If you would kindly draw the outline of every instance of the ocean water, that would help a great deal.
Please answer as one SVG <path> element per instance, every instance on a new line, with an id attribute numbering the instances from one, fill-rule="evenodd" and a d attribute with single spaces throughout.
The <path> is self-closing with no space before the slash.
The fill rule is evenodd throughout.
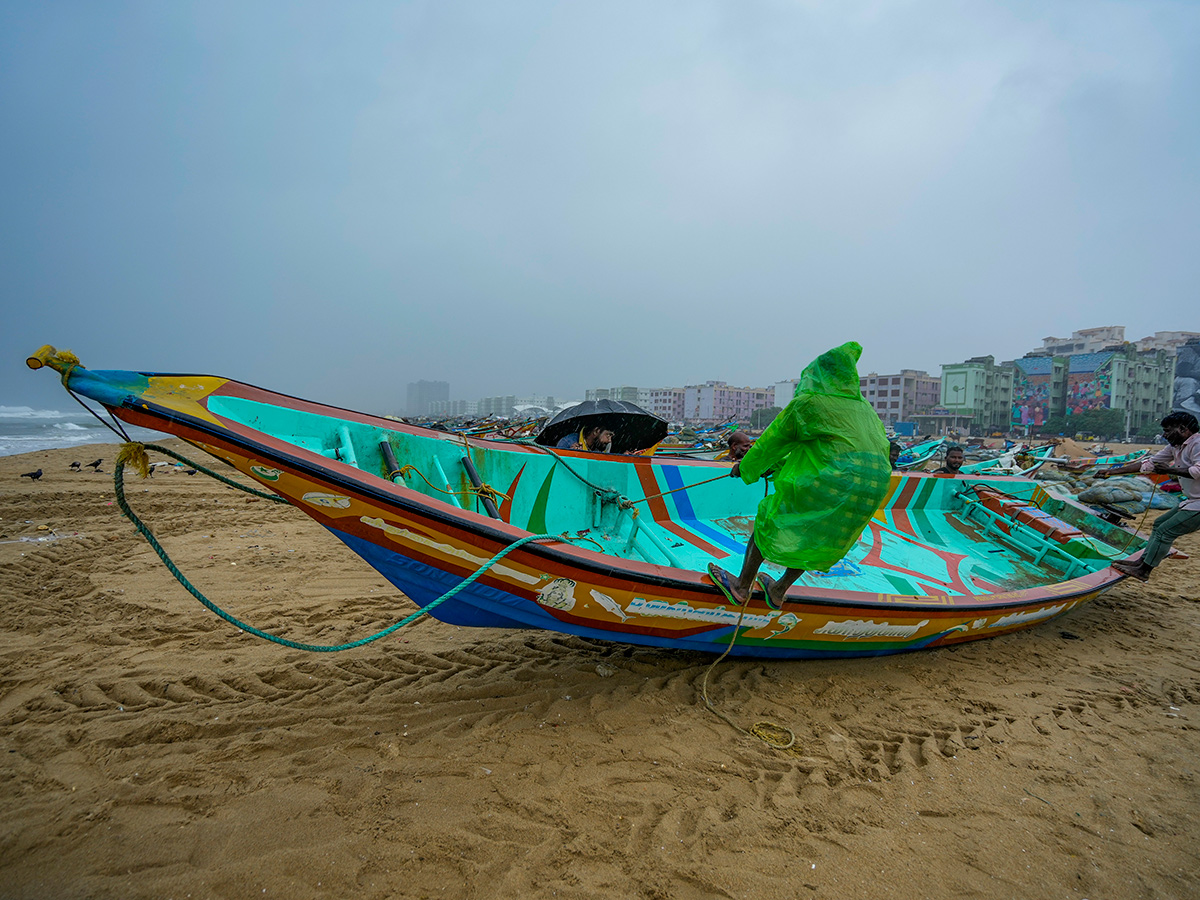
<path id="1" fill-rule="evenodd" d="M 90 444 L 120 442 L 120 438 L 81 408 L 74 410 L 56 410 L 34 409 L 23 406 L 0 406 L 0 457 L 41 450 L 65 448 Z M 125 424 L 125 428 L 131 438 L 141 441 L 150 441 L 166 438 L 163 434 Z"/>

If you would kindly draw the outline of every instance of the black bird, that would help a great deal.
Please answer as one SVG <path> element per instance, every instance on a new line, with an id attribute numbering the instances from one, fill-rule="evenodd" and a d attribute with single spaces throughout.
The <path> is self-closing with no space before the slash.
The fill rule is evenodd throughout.
<path id="1" fill-rule="evenodd" d="M 185 471 L 184 469 L 184 474 L 191 476 L 191 475 L 195 475 L 198 471 L 195 469 L 186 469 Z"/>
<path id="2" fill-rule="evenodd" d="M 39 469 L 33 472 L 26 473 L 22 473 L 19 477 L 29 477 L 32 481 L 36 481 L 42 477 L 43 473 L 42 469 Z"/>
<path id="3" fill-rule="evenodd" d="M 98 472 L 100 464 L 103 462 L 102 458 L 96 460 L 93 462 L 87 464 L 87 466 L 92 468 Z"/>
<path id="4" fill-rule="evenodd" d="M 69 468 L 74 471 L 81 471 L 81 464 L 78 460 L 71 463 Z"/>

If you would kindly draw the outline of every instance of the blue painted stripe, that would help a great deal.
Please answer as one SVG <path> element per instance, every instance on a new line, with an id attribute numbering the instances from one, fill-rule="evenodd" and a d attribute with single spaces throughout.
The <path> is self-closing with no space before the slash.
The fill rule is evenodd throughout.
<path id="1" fill-rule="evenodd" d="M 698 519 L 685 490 L 676 490 L 685 486 L 678 466 L 661 466 L 662 473 L 669 489 L 678 491 L 669 495 L 674 501 L 679 517 L 679 522 L 700 536 L 737 555 L 745 555 L 747 545 L 738 541 L 728 534 Z"/>

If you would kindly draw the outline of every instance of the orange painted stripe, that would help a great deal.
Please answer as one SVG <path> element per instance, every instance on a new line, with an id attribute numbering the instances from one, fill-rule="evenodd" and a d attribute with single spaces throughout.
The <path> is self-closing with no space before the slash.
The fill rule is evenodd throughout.
<path id="1" fill-rule="evenodd" d="M 507 491 L 507 499 L 502 502 L 499 511 L 502 520 L 511 524 L 511 515 L 516 488 L 527 464 L 523 464 L 517 474 Z"/>
<path id="2" fill-rule="evenodd" d="M 717 559 L 721 559 L 731 556 L 728 552 L 709 543 L 672 520 L 662 497 L 651 497 L 652 495 L 661 493 L 650 466 L 634 465 L 644 496 L 650 497 L 646 502 L 655 522 L 681 539 L 707 554 Z"/>

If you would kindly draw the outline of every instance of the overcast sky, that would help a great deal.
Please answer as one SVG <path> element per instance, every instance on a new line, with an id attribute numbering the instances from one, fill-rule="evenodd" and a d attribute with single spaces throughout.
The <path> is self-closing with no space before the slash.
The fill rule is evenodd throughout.
<path id="1" fill-rule="evenodd" d="M 0 2 L 0 404 L 64 407 L 55 377 L 24 369 L 24 356 L 45 342 L 76 350 L 87 367 L 216 373 L 314 399 L 382 413 L 402 409 L 407 381 L 449 380 L 453 399 L 512 393 L 579 397 L 593 385 L 679 386 L 712 378 L 757 387 L 797 375 L 815 354 L 851 338 L 865 345 L 861 371 L 928 370 L 986 352 L 1007 360 L 1077 328 L 1123 323 L 1131 340 L 1159 330 L 1200 329 L 1200 4 L 1193 2 L 664 2 L 526 3 L 4 2 Z"/>

